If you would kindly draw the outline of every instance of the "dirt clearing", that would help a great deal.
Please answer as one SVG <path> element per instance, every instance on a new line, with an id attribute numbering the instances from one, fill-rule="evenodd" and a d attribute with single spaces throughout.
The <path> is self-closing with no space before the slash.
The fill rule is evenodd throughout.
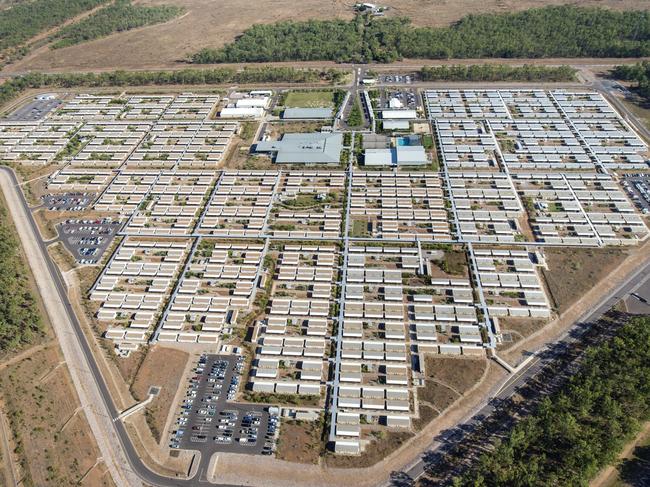
<path id="1" fill-rule="evenodd" d="M 427 378 L 443 383 L 458 392 L 462 394 L 468 390 L 476 383 L 480 380 L 487 366 L 487 359 L 475 359 L 455 357 L 444 357 L 432 355 L 428 355 L 425 359 L 425 370 Z"/>
<path id="2" fill-rule="evenodd" d="M 592 249 L 570 248 L 546 248 L 545 253 L 548 269 L 542 271 L 556 309 L 560 313 L 564 312 L 576 301 L 608 275 L 621 264 L 628 254 L 626 250 L 617 248 L 596 248 Z"/>
<path id="3" fill-rule="evenodd" d="M 352 3 L 339 0 L 303 0 L 299 2 L 284 0 L 259 0 L 243 3 L 236 0 L 224 0 L 217 2 L 210 0 L 143 0 L 135 3 L 146 5 L 170 4 L 183 7 L 187 13 L 180 18 L 161 24 L 112 35 L 106 38 L 52 51 L 46 45 L 6 69 L 12 72 L 21 72 L 29 70 L 43 70 L 146 69 L 172 67 L 183 63 L 190 55 L 204 47 L 220 47 L 233 40 L 251 25 L 289 20 L 302 21 L 313 19 L 349 19 L 353 18 Z M 409 17 L 415 26 L 446 26 L 458 20 L 469 13 L 510 12 L 548 5 L 570 4 L 578 2 L 562 0 L 486 0 L 482 2 L 471 0 L 388 0 L 380 4 L 390 7 L 387 16 Z M 623 10 L 650 8 L 650 0 L 583 0 L 578 3 L 582 6 L 600 6 Z"/>
<path id="4" fill-rule="evenodd" d="M 323 425 L 322 421 L 284 421 L 281 425 L 277 451 L 277 458 L 283 460 L 300 463 L 305 463 L 318 464 L 322 452 L 322 445 L 321 436 Z"/>
<path id="5" fill-rule="evenodd" d="M 160 441 L 170 409 L 174 404 L 173 400 L 180 384 L 189 355 L 187 352 L 157 346 L 153 346 L 149 351 L 138 370 L 132 385 L 131 390 L 136 400 L 141 401 L 147 398 L 151 386 L 160 387 L 159 393 L 145 408 L 145 416 L 150 429 L 156 440 Z"/>
<path id="6" fill-rule="evenodd" d="M 406 441 L 415 435 L 412 433 L 404 431 L 398 432 L 392 431 L 381 431 L 373 442 L 358 456 L 335 455 L 331 454 L 325 457 L 325 461 L 328 467 L 337 468 L 362 468 L 371 466 L 381 461 L 391 453 L 396 450 Z"/>

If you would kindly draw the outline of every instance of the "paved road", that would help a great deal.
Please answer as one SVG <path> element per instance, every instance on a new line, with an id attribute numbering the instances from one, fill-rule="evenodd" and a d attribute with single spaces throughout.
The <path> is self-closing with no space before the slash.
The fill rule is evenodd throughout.
<path id="1" fill-rule="evenodd" d="M 620 286 L 615 289 L 603 300 L 598 308 L 591 310 L 583 316 L 555 342 L 549 344 L 540 350 L 503 384 L 494 397 L 490 398 L 472 413 L 465 421 L 458 423 L 449 436 L 440 440 L 434 440 L 425 453 L 427 457 L 443 448 L 448 448 L 451 443 L 459 443 L 465 435 L 459 431 L 472 431 L 486 417 L 490 416 L 501 401 L 510 398 L 516 391 L 520 387 L 556 358 L 557 354 L 542 353 L 548 350 L 550 346 L 564 343 L 567 347 L 581 339 L 581 333 L 574 333 L 585 329 L 587 324 L 598 320 L 619 301 L 650 282 L 650 259 L 631 274 Z M 402 471 L 412 479 L 416 479 L 423 475 L 425 470 L 424 454 Z M 391 486 L 390 482 L 385 486 Z"/>
<path id="2" fill-rule="evenodd" d="M 84 337 L 85 349 L 79 346 L 79 340 L 83 335 L 80 328 L 74 327 L 71 321 L 72 311 L 58 270 L 51 261 L 21 191 L 18 187 L 14 173 L 5 167 L 0 172 L 0 182 L 7 204 L 34 275 L 42 299 L 59 342 L 73 381 L 101 454 L 115 481 L 118 486 L 139 485 L 138 479 L 128 468 L 123 450 L 114 446 L 118 443 L 112 424 L 110 411 L 103 400 L 96 381 L 92 380 L 92 368 L 96 366 L 94 361 L 89 361 L 86 352 L 90 351 Z"/>
<path id="3" fill-rule="evenodd" d="M 68 299 L 65 286 L 58 270 L 51 260 L 21 191 L 13 171 L 5 167 L 0 167 L 0 185 L 35 277 L 41 295 L 59 341 L 76 389 L 103 458 L 109 469 L 117 486 L 122 487 L 140 486 L 143 481 L 152 486 L 169 487 L 206 485 L 198 480 L 171 478 L 154 473 L 143 463 L 134 447 L 122 422 L 113 419 L 119 415 L 84 334 Z"/>
<path id="4" fill-rule="evenodd" d="M 650 141 L 650 130 L 642 123 L 636 117 L 620 99 L 617 95 L 619 91 L 617 82 L 611 80 L 599 78 L 594 78 L 594 80 L 590 83 L 593 88 L 601 92 L 601 93 L 613 106 L 621 115 L 625 121 L 635 129 L 646 141 Z"/>

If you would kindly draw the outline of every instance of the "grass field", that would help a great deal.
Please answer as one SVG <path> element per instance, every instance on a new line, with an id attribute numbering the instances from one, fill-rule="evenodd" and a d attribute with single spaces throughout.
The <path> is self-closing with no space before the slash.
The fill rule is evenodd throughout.
<path id="1" fill-rule="evenodd" d="M 288 108 L 330 108 L 334 107 L 333 93 L 328 91 L 292 91 L 287 96 L 284 102 L 284 106 Z"/>
<path id="2" fill-rule="evenodd" d="M 642 101 L 640 99 L 636 99 L 632 101 L 622 99 L 623 104 L 633 113 L 636 118 L 648 128 L 650 128 L 650 106 L 646 104 Z"/>
<path id="3" fill-rule="evenodd" d="M 210 0 L 141 0 L 138 5 L 175 5 L 185 8 L 186 14 L 169 22 L 111 36 L 53 52 L 46 45 L 9 68 L 9 72 L 44 69 L 71 70 L 122 68 L 130 69 L 158 68 L 179 65 L 193 53 L 205 47 L 218 48 L 233 40 L 247 28 L 256 23 L 270 23 L 287 20 L 330 19 L 349 19 L 353 17 L 352 3 L 339 0 L 303 0 L 299 2 L 284 0 L 258 0 L 243 8 L 239 0 L 224 0 L 217 2 Z M 393 0 L 383 3 L 391 8 L 387 15 L 409 17 L 416 26 L 445 26 L 458 20 L 469 13 L 511 12 L 533 7 L 573 3 L 566 0 L 486 0 L 482 2 L 470 0 Z M 650 8 L 649 0 L 581 0 L 580 6 L 604 6 L 617 9 Z"/>

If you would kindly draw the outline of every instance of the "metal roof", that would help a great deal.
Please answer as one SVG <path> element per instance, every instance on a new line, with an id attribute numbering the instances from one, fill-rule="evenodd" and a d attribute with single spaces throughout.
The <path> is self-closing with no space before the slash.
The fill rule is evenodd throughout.
<path id="1" fill-rule="evenodd" d="M 340 155 L 343 145 L 343 135 L 340 133 L 296 133 L 292 134 L 285 134 L 281 140 L 275 141 L 264 141 L 257 144 L 255 150 L 257 152 L 269 152 L 276 153 L 275 158 L 275 163 L 331 164 L 340 162 Z"/>
<path id="2" fill-rule="evenodd" d="M 282 118 L 287 119 L 328 119 L 333 117 L 333 110 L 329 108 L 286 108 L 283 113 Z"/>

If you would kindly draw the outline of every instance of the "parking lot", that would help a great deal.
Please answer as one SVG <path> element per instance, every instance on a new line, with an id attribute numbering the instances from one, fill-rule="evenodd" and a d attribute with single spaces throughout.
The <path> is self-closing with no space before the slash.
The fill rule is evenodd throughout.
<path id="1" fill-rule="evenodd" d="M 46 99 L 40 100 L 36 99 L 31 102 L 19 108 L 9 115 L 7 116 L 7 120 L 12 121 L 34 121 L 42 119 L 51 111 L 63 103 L 57 99 Z"/>
<path id="2" fill-rule="evenodd" d="M 109 218 L 95 220 L 88 220 L 70 219 L 59 225 L 59 235 L 61 240 L 79 263 L 84 264 L 96 264 L 110 244 L 120 227 L 120 222 Z"/>
<path id="3" fill-rule="evenodd" d="M 411 90 L 405 90 L 385 89 L 381 91 L 381 95 L 380 108 L 391 108 L 389 104 L 390 100 L 396 99 L 403 105 L 400 107 L 391 107 L 394 108 L 401 108 L 416 109 L 418 104 L 417 101 L 417 95 L 415 91 Z"/>
<path id="4" fill-rule="evenodd" d="M 645 214 L 650 214 L 650 175 L 638 174 L 635 174 L 627 177 L 623 181 L 623 186 L 626 191 L 637 207 Z"/>
<path id="5" fill-rule="evenodd" d="M 51 194 L 43 196 L 43 204 L 48 210 L 57 211 L 80 211 L 88 207 L 94 199 L 95 195 L 94 193 L 80 193 Z"/>
<path id="6" fill-rule="evenodd" d="M 243 367 L 243 357 L 224 355 L 207 355 L 203 354 L 193 372 L 186 395 L 180 407 L 180 415 L 176 422 L 176 429 L 172 431 L 169 446 L 173 449 L 199 450 L 202 454 L 211 455 L 216 452 L 222 452 L 271 455 L 274 449 L 277 435 L 278 419 L 276 415 L 270 415 L 268 405 L 236 404 L 229 402 L 234 399 L 240 384 Z"/>
<path id="7" fill-rule="evenodd" d="M 387 74 L 379 76 L 379 82 L 383 84 L 390 84 L 394 83 L 399 84 L 403 83 L 406 84 L 410 84 L 416 80 L 416 73 L 410 73 L 408 74 Z"/>

